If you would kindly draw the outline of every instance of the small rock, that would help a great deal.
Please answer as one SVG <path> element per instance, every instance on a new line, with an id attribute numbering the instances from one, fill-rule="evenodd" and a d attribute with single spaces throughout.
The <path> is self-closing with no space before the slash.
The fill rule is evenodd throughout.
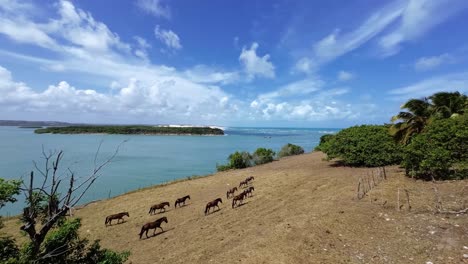
<path id="1" fill-rule="evenodd" d="M 429 231 L 430 234 L 433 235 L 437 232 L 434 231 Z"/>
<path id="2" fill-rule="evenodd" d="M 463 254 L 463 258 L 468 259 L 468 254 Z"/>
<path id="3" fill-rule="evenodd" d="M 468 250 L 468 246 L 463 246 L 463 249 Z"/>
<path id="4" fill-rule="evenodd" d="M 429 261 L 427 261 L 426 264 L 433 264 L 433 262 Z"/>

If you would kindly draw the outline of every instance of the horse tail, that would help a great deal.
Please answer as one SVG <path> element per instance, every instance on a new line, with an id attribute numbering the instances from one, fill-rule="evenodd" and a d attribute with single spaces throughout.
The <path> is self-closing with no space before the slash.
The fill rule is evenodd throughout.
<path id="1" fill-rule="evenodd" d="M 235 196 L 232 201 L 232 208 L 234 208 L 235 200 Z"/>
<path id="2" fill-rule="evenodd" d="M 206 205 L 205 211 L 205 215 L 206 215 L 209 209 L 209 205 Z"/>
<path id="3" fill-rule="evenodd" d="M 105 221 L 105 225 L 107 225 L 109 217 L 106 217 Z"/>

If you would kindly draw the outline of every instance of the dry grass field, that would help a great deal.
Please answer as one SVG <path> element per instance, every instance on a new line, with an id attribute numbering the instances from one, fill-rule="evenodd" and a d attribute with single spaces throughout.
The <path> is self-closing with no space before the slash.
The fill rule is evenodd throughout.
<path id="1" fill-rule="evenodd" d="M 119 251 L 128 250 L 132 252 L 128 263 L 427 263 L 468 263 L 463 255 L 468 253 L 468 214 L 435 214 L 436 197 L 433 188 L 437 187 L 443 209 L 458 210 L 463 202 L 468 206 L 468 187 L 462 192 L 468 181 L 459 181 L 436 183 L 417 181 L 406 178 L 398 167 L 387 167 L 387 179 L 376 186 L 361 200 L 356 199 L 356 191 L 358 179 L 370 173 L 372 169 L 343 167 L 323 160 L 324 156 L 319 152 L 286 158 L 264 165 L 246 169 L 219 173 L 206 177 L 137 191 L 91 204 L 75 212 L 75 217 L 82 218 L 81 234 L 91 239 L 100 239 L 103 246 Z M 252 184 L 255 188 L 254 195 L 238 208 L 231 209 L 231 200 L 226 200 L 226 191 L 250 175 L 256 177 Z M 139 239 L 138 235 L 143 224 L 163 216 L 168 217 L 168 223 L 163 223 L 164 232 L 148 239 Z M 130 215 L 124 223 L 105 227 L 105 216 L 127 210 Z M 150 216 L 148 212 L 150 205 L 168 200 L 172 205 L 165 213 Z M 205 217 L 204 212 L 206 203 L 218 197 L 224 199 L 220 210 Z M 18 220 L 10 219 L 2 231 L 13 235 L 24 241 L 18 233 Z M 192 197 L 185 207 L 174 209 L 174 200 L 188 194 Z M 408 190 L 412 211 L 408 211 L 404 189 Z M 396 210 L 398 189 L 400 189 L 401 210 Z"/>

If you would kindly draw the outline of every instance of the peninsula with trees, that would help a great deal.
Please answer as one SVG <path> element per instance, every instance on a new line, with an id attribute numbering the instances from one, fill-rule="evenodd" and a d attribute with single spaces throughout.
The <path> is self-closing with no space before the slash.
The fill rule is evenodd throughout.
<path id="1" fill-rule="evenodd" d="M 34 133 L 39 134 L 51 133 L 54 134 L 122 134 L 131 135 L 135 134 L 148 135 L 224 135 L 224 131 L 220 128 L 210 127 L 184 126 L 154 126 L 132 125 L 121 126 L 119 125 L 102 125 L 98 126 L 94 125 L 82 125 L 78 126 L 48 127 L 46 128 L 36 129 Z"/>

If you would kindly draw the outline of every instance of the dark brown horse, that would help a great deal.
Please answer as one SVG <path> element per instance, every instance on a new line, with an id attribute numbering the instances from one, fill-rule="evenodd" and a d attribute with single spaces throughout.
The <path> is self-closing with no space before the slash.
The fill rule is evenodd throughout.
<path id="1" fill-rule="evenodd" d="M 242 181 L 241 181 L 239 185 L 239 188 L 243 187 L 247 187 L 248 183 L 248 181 L 246 180 Z"/>
<path id="2" fill-rule="evenodd" d="M 245 181 L 249 182 L 254 180 L 254 178 L 255 177 L 251 176 L 245 179 L 247 180 Z"/>
<path id="3" fill-rule="evenodd" d="M 229 189 L 226 194 L 227 198 L 228 199 L 233 196 L 234 196 L 234 193 L 238 190 L 237 187 L 232 187 L 234 188 Z"/>
<path id="4" fill-rule="evenodd" d="M 165 212 L 165 206 L 166 206 L 170 207 L 170 203 L 168 202 L 161 202 L 163 203 L 152 205 L 149 211 L 149 215 L 157 213 L 156 212 L 156 210 L 160 210 L 159 213 Z"/>
<path id="5" fill-rule="evenodd" d="M 250 197 L 254 194 L 251 193 L 256 189 L 252 186 L 244 190 L 244 192 L 246 196 L 246 197 Z"/>
<path id="6" fill-rule="evenodd" d="M 176 208 L 178 204 L 180 208 L 182 203 L 184 206 L 185 204 L 185 202 L 188 198 L 190 201 L 190 198 L 191 200 L 190 195 L 187 195 L 181 198 L 178 198 L 175 202 L 175 208 Z"/>
<path id="7" fill-rule="evenodd" d="M 148 239 L 148 233 L 149 229 L 154 229 L 153 236 L 155 235 L 157 228 L 160 228 L 164 233 L 164 231 L 161 226 L 162 221 L 163 222 L 168 223 L 168 221 L 166 217 L 162 217 L 153 222 L 146 223 L 146 224 L 142 226 L 141 231 L 139 235 L 140 238 L 140 240 L 144 232 L 146 232 L 146 236 Z"/>
<path id="8" fill-rule="evenodd" d="M 210 209 L 213 208 L 214 211 L 214 207 L 218 207 L 219 210 L 219 208 L 218 203 L 222 203 L 222 199 L 220 198 L 218 198 L 208 203 L 207 204 L 205 210 L 205 215 L 207 215 L 208 214 Z"/>
<path id="9" fill-rule="evenodd" d="M 233 197 L 232 204 L 232 208 L 234 208 L 236 204 L 238 207 L 243 201 L 246 196 L 246 192 L 245 191 Z M 239 204 L 237 203 L 238 201 L 239 203 Z"/>
<path id="10" fill-rule="evenodd" d="M 125 216 L 129 217 L 129 213 L 127 212 L 121 212 L 121 213 L 110 215 L 106 217 L 105 224 L 107 227 L 107 224 L 111 225 L 112 220 L 117 219 L 118 223 L 117 221 L 118 224 L 121 219 L 124 223 L 124 221 L 123 217 Z"/>

